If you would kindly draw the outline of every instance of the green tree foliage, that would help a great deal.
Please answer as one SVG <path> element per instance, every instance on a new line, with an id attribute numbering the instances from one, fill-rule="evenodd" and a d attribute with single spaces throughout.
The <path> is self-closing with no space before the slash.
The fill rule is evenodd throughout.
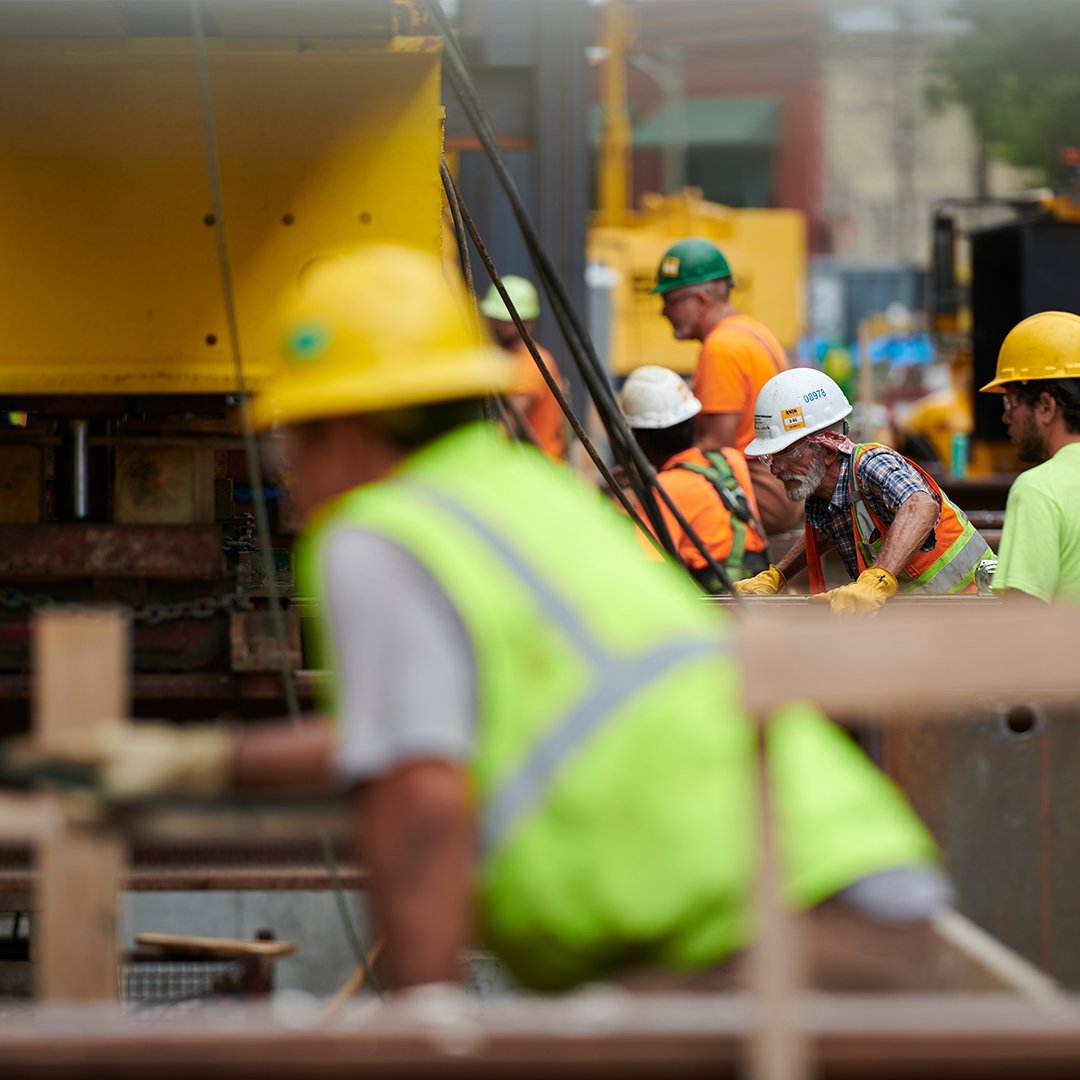
<path id="1" fill-rule="evenodd" d="M 931 105 L 941 106 L 954 101 L 967 108 L 988 155 L 1016 166 L 1040 169 L 1045 183 L 1054 181 L 1062 147 L 1080 145 L 1080 0 L 961 0 L 950 13 L 970 25 L 971 32 L 958 38 L 935 58 L 935 78 L 928 93 Z"/>

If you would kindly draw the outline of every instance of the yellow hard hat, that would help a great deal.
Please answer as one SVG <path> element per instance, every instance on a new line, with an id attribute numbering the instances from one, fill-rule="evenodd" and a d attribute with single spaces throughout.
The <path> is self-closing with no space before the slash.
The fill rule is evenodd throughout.
<path id="1" fill-rule="evenodd" d="M 370 245 L 345 255 L 317 260 L 303 272 L 292 294 L 283 300 L 281 343 L 284 363 L 252 403 L 254 426 L 262 430 L 276 423 L 295 423 L 333 416 L 364 413 L 512 391 L 519 372 L 513 360 L 489 341 L 479 327 L 472 330 L 464 315 L 468 298 L 444 278 L 439 260 L 416 250 L 390 245 Z"/>
<path id="2" fill-rule="evenodd" d="M 980 390 L 1004 394 L 1005 384 L 1032 380 L 1080 378 L 1080 315 L 1057 311 L 1044 311 L 1031 316 L 1018 323 L 1006 336 L 999 351 L 995 378 Z"/>

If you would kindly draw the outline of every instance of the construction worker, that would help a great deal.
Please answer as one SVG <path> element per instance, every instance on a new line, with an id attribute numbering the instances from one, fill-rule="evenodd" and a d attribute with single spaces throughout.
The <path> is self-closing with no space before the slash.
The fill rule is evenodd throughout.
<path id="1" fill-rule="evenodd" d="M 775 564 L 756 577 L 735 586 L 743 595 L 770 595 L 784 592 L 789 578 L 806 567 L 812 592 L 830 603 L 832 611 L 843 614 L 873 614 L 897 592 L 950 593 L 978 591 L 974 576 L 979 563 L 993 556 L 984 539 L 928 473 L 892 449 L 876 443 L 854 444 L 847 437 L 846 419 L 853 409 L 836 383 L 821 371 L 799 368 L 777 374 L 764 385 L 755 405 L 755 438 L 745 452 L 760 459 L 783 484 L 789 500 L 806 503 L 805 535 Z M 835 547 L 853 583 L 825 592 L 821 555 Z"/>
<path id="2" fill-rule="evenodd" d="M 384 943 L 380 968 L 385 985 L 399 988 L 457 979 L 462 949 L 479 933 L 525 985 L 552 991 L 633 968 L 663 969 L 690 978 L 721 964 L 750 941 L 756 852 L 756 729 L 742 711 L 725 621 L 675 567 L 644 568 L 626 520 L 575 475 L 513 450 L 476 419 L 482 397 L 514 387 L 517 368 L 468 327 L 435 258 L 405 249 L 374 246 L 315 267 L 285 304 L 283 342 L 288 363 L 254 403 L 255 423 L 281 431 L 307 533 L 296 555 L 300 588 L 319 601 L 315 656 L 335 673 L 324 706 L 337 722 L 216 732 L 130 730 L 107 746 L 105 785 L 133 791 L 325 784 L 334 768 L 354 788 L 361 858 L 371 872 L 371 911 Z M 806 703 L 792 703 L 773 716 L 766 736 L 786 900 L 830 931 L 808 935 L 812 969 L 825 980 L 909 986 L 930 933 L 928 918 L 947 900 L 933 842 L 903 799 L 847 737 Z M 841 931 L 845 925 L 860 932 L 856 951 Z"/>
<path id="3" fill-rule="evenodd" d="M 525 420 L 538 446 L 550 457 L 556 460 L 565 460 L 566 442 L 564 416 L 513 321 L 506 304 L 493 283 L 479 305 L 486 319 L 491 333 L 498 345 L 516 358 L 520 373 L 520 381 L 510 399 Z M 533 284 L 522 276 L 506 275 L 502 282 L 523 324 L 531 336 L 540 312 L 539 296 Z M 548 371 L 561 387 L 560 372 L 551 353 L 536 343 L 537 349 Z"/>
<path id="4" fill-rule="evenodd" d="M 701 404 L 677 372 L 651 364 L 637 369 L 626 379 L 621 392 L 621 407 L 632 432 L 658 474 L 658 480 L 715 561 L 723 565 L 731 581 L 755 575 L 768 567 L 764 531 L 757 519 L 757 508 L 744 455 L 731 447 L 705 453 L 693 445 L 694 418 L 701 412 Z M 705 590 L 714 594 L 723 590 L 707 561 L 662 500 L 656 500 L 678 556 Z"/>
<path id="5" fill-rule="evenodd" d="M 1047 602 L 1059 599 L 1080 601 L 1080 422 L 1080 318 L 1075 314 L 1048 310 L 1024 319 L 1005 337 L 998 356 L 996 375 L 981 391 L 1003 394 L 1004 422 L 1022 461 L 1042 463 L 1017 477 L 1008 494 L 1005 520 L 992 584 L 995 592 L 1005 596 L 1029 596 Z"/>
<path id="6" fill-rule="evenodd" d="M 678 340 L 698 340 L 702 345 L 693 380 L 693 391 L 703 405 L 695 426 L 695 444 L 705 452 L 733 447 L 743 452 L 754 436 L 753 406 L 760 390 L 769 378 L 788 367 L 787 355 L 773 333 L 761 323 L 736 310 L 730 299 L 735 283 L 732 271 L 722 251 L 708 240 L 688 237 L 671 246 L 661 259 L 653 292 L 663 297 L 662 311 Z M 771 534 L 797 528 L 801 519 L 801 508 L 785 498 L 783 489 L 764 467 L 750 461 L 751 477 L 764 528 Z"/>

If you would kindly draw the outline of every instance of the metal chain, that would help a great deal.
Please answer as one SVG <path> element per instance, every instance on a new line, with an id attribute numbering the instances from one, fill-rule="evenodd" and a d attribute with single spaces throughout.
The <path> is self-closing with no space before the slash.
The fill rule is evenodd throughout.
<path id="1" fill-rule="evenodd" d="M 227 551 L 248 551 L 257 549 L 256 524 L 254 515 L 250 513 L 244 513 L 245 523 L 238 537 L 225 537 L 222 542 L 222 550 Z"/>
<path id="2" fill-rule="evenodd" d="M 228 593 L 204 596 L 181 601 L 153 603 L 131 608 L 131 616 L 134 621 L 154 625 L 183 618 L 209 618 L 217 613 L 252 609 L 253 603 L 246 583 L 240 580 L 240 571 L 238 567 L 236 586 Z M 88 608 L 86 604 L 62 600 L 44 593 L 31 593 L 9 586 L 0 586 L 0 607 L 12 610 L 31 610 L 47 607 L 60 607 L 71 610 Z"/>

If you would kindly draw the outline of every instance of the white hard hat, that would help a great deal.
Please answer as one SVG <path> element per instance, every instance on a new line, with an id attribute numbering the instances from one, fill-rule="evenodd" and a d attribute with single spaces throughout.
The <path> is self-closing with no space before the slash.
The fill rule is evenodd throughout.
<path id="1" fill-rule="evenodd" d="M 660 366 L 648 365 L 634 370 L 625 381 L 621 393 L 621 406 L 630 428 L 647 429 L 662 429 L 674 426 L 696 415 L 702 408 L 701 403 L 693 394 L 684 379 L 674 371 Z"/>
<path id="2" fill-rule="evenodd" d="M 810 368 L 793 368 L 779 372 L 762 386 L 756 401 L 754 415 L 755 437 L 745 448 L 745 454 L 750 457 L 778 453 L 805 436 L 828 428 L 847 417 L 852 411 L 851 405 L 835 381 L 820 371 Z"/>

